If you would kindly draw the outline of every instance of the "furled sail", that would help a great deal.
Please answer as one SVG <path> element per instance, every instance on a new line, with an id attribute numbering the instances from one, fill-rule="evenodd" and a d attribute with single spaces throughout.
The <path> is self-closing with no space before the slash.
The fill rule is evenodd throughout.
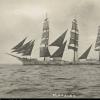
<path id="1" fill-rule="evenodd" d="M 56 52 L 52 55 L 50 56 L 53 57 L 62 57 L 64 52 L 65 47 L 67 42 L 67 39 Z"/>
<path id="2" fill-rule="evenodd" d="M 76 51 L 79 49 L 77 47 L 68 46 L 68 49 L 74 49 L 72 50 Z"/>
<path id="3" fill-rule="evenodd" d="M 80 59 L 87 59 L 88 56 L 91 49 L 92 45 L 78 58 Z"/>
<path id="4" fill-rule="evenodd" d="M 12 49 L 13 51 L 11 52 L 14 52 L 18 49 L 22 47 L 24 43 L 27 38 L 25 37 L 23 40 L 14 47 Z"/>
<path id="5" fill-rule="evenodd" d="M 50 53 L 48 49 L 48 47 L 40 47 L 40 57 L 50 57 Z"/>
<path id="6" fill-rule="evenodd" d="M 98 33 L 95 45 L 95 49 L 96 51 L 100 51 L 100 27 L 99 25 Z"/>
<path id="7" fill-rule="evenodd" d="M 67 30 L 60 36 L 51 44 L 48 46 L 56 46 L 61 47 L 61 46 L 63 43 L 65 37 L 68 30 Z"/>

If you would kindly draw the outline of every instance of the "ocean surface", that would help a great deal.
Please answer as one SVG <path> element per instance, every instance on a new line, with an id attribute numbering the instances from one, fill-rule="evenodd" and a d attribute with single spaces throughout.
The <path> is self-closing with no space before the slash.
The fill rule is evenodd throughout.
<path id="1" fill-rule="evenodd" d="M 2 65 L 4 64 L 0 65 L 0 98 L 100 98 L 100 65 L 75 65 L 57 66 L 47 65 L 49 66 L 39 65 L 26 66 L 20 65 Z"/>

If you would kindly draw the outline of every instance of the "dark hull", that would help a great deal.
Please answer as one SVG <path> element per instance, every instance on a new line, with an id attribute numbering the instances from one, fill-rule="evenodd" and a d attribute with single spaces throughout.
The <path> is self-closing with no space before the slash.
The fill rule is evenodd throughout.
<path id="1" fill-rule="evenodd" d="M 21 61 L 23 65 L 100 65 L 100 62 L 95 60 L 93 61 L 89 60 L 83 61 L 79 61 L 75 63 L 67 61 L 62 61 L 64 60 L 58 61 L 54 60 L 46 61 L 42 61 L 35 59 L 23 58 L 15 56 L 16 55 L 8 54 L 16 58 Z"/>
<path id="2" fill-rule="evenodd" d="M 80 62 L 75 63 L 66 61 L 55 61 L 51 60 L 49 61 L 40 61 L 36 59 L 29 59 L 21 58 L 20 61 L 21 61 L 23 65 L 100 65 L 100 62 L 96 61 L 94 62 L 90 61 Z"/>

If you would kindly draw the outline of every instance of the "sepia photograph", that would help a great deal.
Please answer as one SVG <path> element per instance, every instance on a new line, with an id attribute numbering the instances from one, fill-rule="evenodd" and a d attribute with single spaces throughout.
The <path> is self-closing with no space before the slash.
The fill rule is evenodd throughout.
<path id="1" fill-rule="evenodd" d="M 100 98 L 100 10 L 99 12 L 100 6 L 100 0 L 0 0 L 0 98 L 34 98 L 77 98 Z"/>

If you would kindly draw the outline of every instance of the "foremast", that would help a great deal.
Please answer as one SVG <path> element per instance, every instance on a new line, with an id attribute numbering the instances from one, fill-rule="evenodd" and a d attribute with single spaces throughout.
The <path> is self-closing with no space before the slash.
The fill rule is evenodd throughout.
<path id="1" fill-rule="evenodd" d="M 95 51 L 98 51 L 99 55 L 99 63 L 100 61 L 100 25 L 98 28 L 98 33 L 95 45 Z"/>
<path id="2" fill-rule="evenodd" d="M 78 44 L 79 36 L 79 32 L 77 24 L 77 20 L 75 19 L 73 19 L 72 23 L 72 27 L 70 33 L 70 41 L 68 47 L 68 49 L 72 49 L 74 52 L 73 62 L 76 63 L 78 60 Z"/>
<path id="3" fill-rule="evenodd" d="M 49 56 L 50 58 L 50 53 L 48 49 L 49 39 L 49 22 L 47 17 L 47 13 L 46 16 L 46 18 L 44 20 L 43 27 L 43 31 L 41 39 L 40 50 L 40 57 L 44 57 L 44 61 L 48 59 Z"/>

